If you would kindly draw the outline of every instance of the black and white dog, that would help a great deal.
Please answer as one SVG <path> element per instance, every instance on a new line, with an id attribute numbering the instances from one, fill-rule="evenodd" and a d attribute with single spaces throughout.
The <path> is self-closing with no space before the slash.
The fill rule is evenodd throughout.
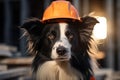
<path id="1" fill-rule="evenodd" d="M 93 44 L 91 44 L 92 37 L 91 37 L 94 26 L 98 22 L 95 18 L 88 16 L 81 18 L 81 22 L 75 21 L 74 22 L 70 20 L 65 21 L 64 19 L 60 21 L 54 20 L 51 22 L 42 23 L 39 19 L 35 19 L 37 18 L 27 20 L 22 26 L 26 31 L 28 38 L 28 49 L 30 53 L 35 54 L 35 58 L 34 58 L 32 66 L 33 68 L 33 73 L 35 76 L 37 80 L 91 80 L 90 78 L 92 77 L 93 73 L 91 64 L 92 58 L 91 60 L 90 54 L 94 54 L 91 51 L 91 46 L 93 46 Z"/>

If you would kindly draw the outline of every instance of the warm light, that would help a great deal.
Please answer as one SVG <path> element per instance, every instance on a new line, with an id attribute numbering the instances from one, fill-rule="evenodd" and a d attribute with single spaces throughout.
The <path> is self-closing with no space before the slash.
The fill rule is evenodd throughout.
<path id="1" fill-rule="evenodd" d="M 96 19 L 100 22 L 96 24 L 93 31 L 93 36 L 97 39 L 105 39 L 107 36 L 107 21 L 105 17 L 97 17 Z"/>

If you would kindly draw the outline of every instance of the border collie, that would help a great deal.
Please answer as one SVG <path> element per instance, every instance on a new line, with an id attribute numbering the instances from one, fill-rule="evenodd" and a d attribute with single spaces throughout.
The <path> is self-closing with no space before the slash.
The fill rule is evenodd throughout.
<path id="1" fill-rule="evenodd" d="M 82 22 L 80 22 L 74 21 L 76 22 L 70 21 L 58 21 L 54 20 L 51 22 L 42 23 L 39 19 L 35 19 L 37 18 L 27 20 L 22 26 L 23 29 L 24 27 L 28 40 L 28 48 L 29 52 L 35 55 L 35 57 L 32 64 L 33 69 L 33 73 L 35 77 L 36 80 L 91 80 L 91 78 L 93 75 L 92 65 L 91 64 L 93 63 L 90 54 L 93 54 L 91 50 L 93 44 L 90 42 L 93 41 L 93 38 L 91 37 L 94 26 L 98 22 L 95 18 L 88 16 L 81 18 Z"/>

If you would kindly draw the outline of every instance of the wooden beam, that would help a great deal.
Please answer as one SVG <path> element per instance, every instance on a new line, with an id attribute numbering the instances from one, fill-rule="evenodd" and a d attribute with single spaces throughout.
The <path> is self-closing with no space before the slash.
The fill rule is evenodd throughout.
<path id="1" fill-rule="evenodd" d="M 13 65 L 31 65 L 33 58 L 34 57 L 31 57 L 27 58 L 7 58 L 0 61 L 0 64 Z"/>
<path id="2" fill-rule="evenodd" d="M 118 56 L 117 55 L 118 59 L 118 62 L 117 60 L 118 64 L 118 68 L 120 71 L 120 0 L 117 0 L 117 1 L 116 5 L 117 3 L 116 10 L 117 11 L 116 15 L 117 13 L 116 17 L 117 21 L 116 19 L 117 29 L 117 42 L 118 40 L 117 48 L 118 54 L 117 52 Z"/>
<path id="3" fill-rule="evenodd" d="M 107 36 L 106 45 L 107 43 L 106 50 L 107 48 L 106 55 L 106 64 L 107 68 L 115 69 L 114 68 L 114 45 L 115 47 L 114 42 L 114 34 L 113 36 L 114 32 L 114 22 L 113 24 L 114 20 L 113 18 L 114 18 L 113 14 L 114 15 L 113 11 L 114 13 L 113 5 L 114 1 L 113 3 L 114 0 L 106 0 L 106 10 L 107 24 L 108 25 L 107 32 L 108 32 Z"/>
<path id="4" fill-rule="evenodd" d="M 1 65 L 0 63 L 0 73 L 2 71 L 6 71 L 7 69 L 7 65 Z"/>
<path id="5" fill-rule="evenodd" d="M 15 78 L 26 75 L 30 75 L 30 68 L 26 68 L 28 67 L 24 68 L 20 68 L 12 69 L 5 71 L 0 72 L 0 80 L 11 79 L 11 78 Z"/>

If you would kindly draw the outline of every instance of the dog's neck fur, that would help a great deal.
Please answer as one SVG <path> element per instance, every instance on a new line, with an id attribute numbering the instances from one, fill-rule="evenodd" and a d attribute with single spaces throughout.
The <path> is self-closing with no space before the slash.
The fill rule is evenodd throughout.
<path id="1" fill-rule="evenodd" d="M 82 74 L 75 69 L 67 62 L 62 62 L 64 61 L 60 62 L 53 61 L 49 61 L 45 62 L 45 63 L 41 65 L 41 68 L 40 66 L 37 72 L 37 80 L 83 80 L 82 75 Z"/>

